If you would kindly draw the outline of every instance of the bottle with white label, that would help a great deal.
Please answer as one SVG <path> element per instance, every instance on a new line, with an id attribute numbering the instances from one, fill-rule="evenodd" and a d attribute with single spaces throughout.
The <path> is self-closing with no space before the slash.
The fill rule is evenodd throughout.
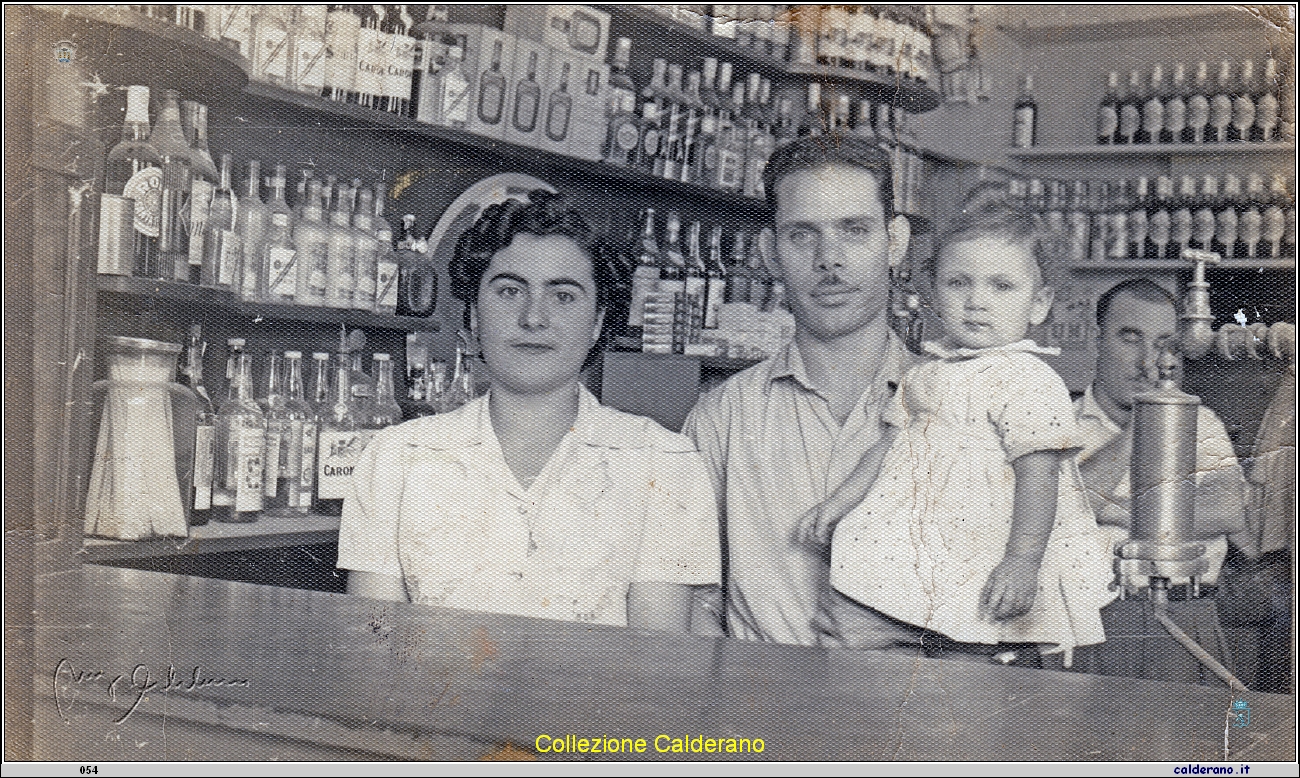
<path id="1" fill-rule="evenodd" d="M 239 200 L 236 207 L 235 230 L 239 235 L 242 247 L 241 268 L 237 274 L 234 290 L 240 299 L 247 301 L 259 301 L 265 292 L 266 279 L 263 271 L 262 252 L 270 220 L 270 210 L 261 198 L 261 170 L 259 160 L 250 160 L 246 195 Z"/>
<path id="2" fill-rule="evenodd" d="M 304 398 L 301 351 L 284 352 L 285 391 L 282 399 L 267 413 L 268 437 L 274 428 L 280 436 L 278 474 L 278 482 L 273 493 L 268 484 L 267 515 L 301 515 L 309 512 L 311 501 L 311 484 L 314 480 L 314 461 L 317 433 L 315 414 Z"/>
<path id="3" fill-rule="evenodd" d="M 234 374 L 229 398 L 220 407 L 218 412 L 219 442 L 213 492 L 213 520 L 221 522 L 245 523 L 255 521 L 263 508 L 266 443 L 266 424 L 264 414 L 253 398 L 251 363 L 250 356 L 241 350 L 235 356 Z"/>
<path id="4" fill-rule="evenodd" d="M 469 81 L 463 70 L 465 36 L 461 35 L 455 38 L 455 43 L 448 48 L 446 67 L 439 80 L 439 101 L 440 105 L 439 118 L 444 126 L 463 129 L 468 125 L 471 99 L 469 92 Z M 533 119 L 535 123 L 537 105 L 533 104 Z"/>
<path id="5" fill-rule="evenodd" d="M 298 274 L 296 247 L 292 238 L 292 211 L 284 198 L 285 180 L 285 167 L 277 164 L 272 180 L 272 196 L 268 206 L 270 214 L 270 225 L 262 252 L 263 273 L 266 280 L 266 299 L 271 302 L 292 303 L 295 299 Z"/>
<path id="6" fill-rule="evenodd" d="M 343 184 L 339 184 L 338 195 L 331 217 L 328 238 L 327 267 L 327 293 L 325 304 L 329 307 L 351 309 L 355 295 L 356 277 L 355 235 L 350 225 L 351 220 L 353 191 Z"/>
<path id="7" fill-rule="evenodd" d="M 374 353 L 372 356 L 375 381 L 375 394 L 366 422 L 370 429 L 375 430 L 401 423 L 403 419 L 402 410 L 395 398 L 391 357 L 386 353 Z"/>
<path id="8" fill-rule="evenodd" d="M 207 146 L 207 106 L 191 101 L 181 101 L 183 129 L 191 149 L 191 177 L 188 221 L 185 226 L 188 231 L 188 251 L 186 280 L 193 284 L 203 283 L 203 264 L 205 236 L 211 203 L 219 175 Z"/>
<path id="9" fill-rule="evenodd" d="M 263 411 L 266 424 L 266 447 L 263 484 L 264 492 L 264 508 L 271 508 L 278 495 L 278 489 L 287 434 L 287 420 L 283 412 L 285 400 L 283 365 L 282 357 L 276 351 L 270 351 L 268 357 L 267 389 L 265 394 L 256 400 Z"/>
<path id="10" fill-rule="evenodd" d="M 1163 125 L 1158 138 L 1158 142 L 1164 144 L 1180 143 L 1183 130 L 1186 125 L 1188 86 L 1185 67 L 1183 63 L 1177 62 L 1174 67 L 1172 82 L 1169 92 L 1164 104 L 1163 117 Z"/>
<path id="11" fill-rule="evenodd" d="M 410 99 L 415 56 L 415 40 L 408 33 L 413 24 L 413 18 L 409 13 L 405 4 L 395 8 L 389 7 L 392 15 L 388 25 L 388 32 L 390 39 L 388 68 L 384 76 L 385 107 L 387 112 L 403 116 L 410 116 Z"/>
<path id="12" fill-rule="evenodd" d="M 1119 74 L 1115 71 L 1111 71 L 1108 76 L 1107 86 L 1099 107 L 1098 113 L 1097 144 L 1102 145 L 1109 145 L 1114 142 L 1118 131 L 1119 89 Z"/>
<path id="13" fill-rule="evenodd" d="M 149 88 L 145 86 L 130 86 L 127 90 L 127 108 L 120 142 L 110 150 L 106 163 L 104 194 L 120 196 L 134 201 L 133 237 L 132 242 L 134 275 L 151 278 L 158 273 L 158 227 L 161 207 L 162 159 L 148 139 L 150 135 L 149 112 Z"/>
<path id="14" fill-rule="evenodd" d="M 356 8 L 361 21 L 357 41 L 357 52 L 353 88 L 347 101 L 369 108 L 379 107 L 383 85 L 383 75 L 387 67 L 389 36 L 380 29 L 383 16 L 383 6 L 369 5 L 357 5 Z"/>
<path id="15" fill-rule="evenodd" d="M 377 263 L 380 245 L 373 228 L 373 191 L 361 187 L 361 182 L 358 178 L 353 183 L 358 192 L 359 203 L 352 222 L 354 228 L 356 280 L 352 304 L 354 310 L 373 312 L 375 307 L 377 272 Z"/>
<path id="16" fill-rule="evenodd" d="M 1210 115 L 1210 100 L 1212 89 L 1209 79 L 1207 62 L 1201 60 L 1197 66 L 1197 72 L 1194 84 L 1186 100 L 1186 124 L 1182 132 L 1182 143 L 1200 144 L 1206 142 Z"/>
<path id="17" fill-rule="evenodd" d="M 354 467 L 368 438 L 364 440 L 350 385 L 350 361 L 348 353 L 340 353 L 334 366 L 334 383 L 330 390 L 329 399 L 320 415 L 320 428 L 317 452 L 318 465 L 313 512 L 333 516 L 341 516 L 343 499 L 347 495 Z"/>
<path id="18" fill-rule="evenodd" d="M 196 323 L 190 326 L 185 368 L 180 372 L 179 382 L 191 389 L 199 399 L 193 468 L 191 505 L 189 525 L 193 527 L 207 524 L 211 517 L 215 432 L 217 418 L 212 401 L 203 383 L 203 359 L 206 352 L 207 343 L 202 340 L 202 326 Z"/>
<path id="19" fill-rule="evenodd" d="M 280 85 L 287 83 L 293 58 L 291 48 L 290 21 L 289 16 L 294 11 L 291 5 L 255 5 L 251 18 L 252 48 L 252 79 Z"/>
<path id="20" fill-rule="evenodd" d="M 326 304 L 329 266 L 328 262 L 329 230 L 322 222 L 323 213 L 320 202 L 321 194 L 321 182 L 312 179 L 307 186 L 307 197 L 302 210 L 302 218 L 293 225 L 293 240 L 297 253 L 297 276 L 295 284 L 294 301 L 300 305 L 322 306 Z"/>
<path id="21" fill-rule="evenodd" d="M 1212 133 L 1207 138 L 1207 142 L 1223 143 L 1228 140 L 1228 129 L 1232 122 L 1233 110 L 1233 86 L 1231 82 L 1231 62 L 1225 58 L 1221 63 L 1213 94 L 1209 102 L 1209 114 L 1208 123 Z"/>
<path id="22" fill-rule="evenodd" d="M 1022 88 L 1014 107 L 1013 138 L 1013 146 L 1017 148 L 1029 148 L 1034 146 L 1036 139 L 1037 105 L 1033 95 L 1033 74 L 1026 73 L 1022 82 Z"/>
<path id="23" fill-rule="evenodd" d="M 325 84 L 327 22 L 329 7 L 324 4 L 295 6 L 291 29 L 291 39 L 290 50 L 292 59 L 290 63 L 288 82 L 291 87 L 309 94 L 320 95 Z"/>
<path id="24" fill-rule="evenodd" d="M 361 19 L 350 5 L 331 5 L 326 18 L 323 81 L 320 96 L 338 102 L 347 102 L 349 95 L 355 95 L 355 82 L 357 66 L 358 39 L 360 35 Z"/>
<path id="25" fill-rule="evenodd" d="M 203 285 L 229 288 L 233 286 L 242 252 L 239 235 L 234 229 L 236 198 L 232 186 L 232 157 L 228 152 L 221 156 L 218 188 L 213 194 L 203 246 L 204 254 L 202 276 Z"/>
<path id="26" fill-rule="evenodd" d="M 376 286 L 374 312 L 379 314 L 396 315 L 398 301 L 399 257 L 393 245 L 393 234 L 391 226 L 384 215 L 386 197 L 384 184 L 377 184 L 374 193 L 374 218 L 373 223 L 376 238 L 379 243 L 379 250 L 376 262 Z"/>

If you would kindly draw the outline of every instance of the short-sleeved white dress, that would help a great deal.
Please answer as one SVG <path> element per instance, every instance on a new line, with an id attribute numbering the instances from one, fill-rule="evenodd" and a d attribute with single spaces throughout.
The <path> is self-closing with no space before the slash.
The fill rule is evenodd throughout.
<path id="1" fill-rule="evenodd" d="M 928 342 L 925 349 L 940 358 L 911 368 L 882 419 L 900 428 L 870 494 L 837 526 L 832 543 L 831 584 L 842 593 L 889 616 L 966 643 L 1035 642 L 1063 649 L 1105 641 L 1098 609 L 1115 597 L 1109 590 L 1110 557 L 1084 494 L 1073 455 L 1062 458 L 1055 525 L 1039 571 L 1039 587 L 1032 609 L 1023 616 L 1001 622 L 980 614 L 980 598 L 989 576 L 1003 558 L 1010 533 L 1015 484 L 1012 461 L 1035 450 L 1072 452 L 1080 446 L 1071 401 L 1063 381 L 1034 353 L 1054 353 L 1027 339 L 1010 345 L 985 349 L 950 349 Z"/>

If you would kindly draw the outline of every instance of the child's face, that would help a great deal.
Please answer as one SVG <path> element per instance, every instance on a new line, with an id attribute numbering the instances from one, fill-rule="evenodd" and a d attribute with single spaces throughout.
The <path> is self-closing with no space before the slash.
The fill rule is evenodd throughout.
<path id="1" fill-rule="evenodd" d="M 1040 273 L 1030 248 L 993 236 L 974 238 L 945 246 L 939 253 L 935 281 L 937 309 L 945 323 L 948 334 L 960 347 L 983 348 L 1005 345 L 1023 339 L 1029 326 L 1043 323 L 1050 309 L 1054 290 L 1043 285 Z"/>

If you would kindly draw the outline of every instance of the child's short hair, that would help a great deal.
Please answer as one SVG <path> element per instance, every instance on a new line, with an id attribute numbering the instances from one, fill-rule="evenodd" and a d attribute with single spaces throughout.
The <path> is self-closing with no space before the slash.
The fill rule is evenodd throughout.
<path id="1" fill-rule="evenodd" d="M 1004 185 L 990 182 L 979 185 L 969 192 L 959 213 L 953 217 L 941 236 L 930 269 L 932 278 L 937 270 L 938 255 L 946 246 L 978 238 L 998 237 L 1012 244 L 1027 246 L 1036 261 L 1044 286 L 1055 286 L 1060 277 L 1065 253 L 1064 239 L 1035 215 L 1018 209 L 1011 203 Z"/>

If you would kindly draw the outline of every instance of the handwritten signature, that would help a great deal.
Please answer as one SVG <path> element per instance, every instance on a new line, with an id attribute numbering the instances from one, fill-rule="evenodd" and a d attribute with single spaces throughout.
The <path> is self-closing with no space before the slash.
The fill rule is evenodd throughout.
<path id="1" fill-rule="evenodd" d="M 55 700 L 59 715 L 65 723 L 71 723 L 68 712 L 77 695 L 77 690 L 88 685 L 92 687 L 102 685 L 110 702 L 116 702 L 120 694 L 132 700 L 129 709 L 113 724 L 122 724 L 138 708 L 149 693 L 192 692 L 207 688 L 220 687 L 250 688 L 248 679 L 234 679 L 205 676 L 201 667 L 195 665 L 190 674 L 184 675 L 173 665 L 168 666 L 165 676 L 155 680 L 148 665 L 138 664 L 129 672 L 110 677 L 111 673 L 100 670 L 83 670 L 76 667 L 71 660 L 64 658 L 59 661 L 54 670 L 52 681 Z"/>

